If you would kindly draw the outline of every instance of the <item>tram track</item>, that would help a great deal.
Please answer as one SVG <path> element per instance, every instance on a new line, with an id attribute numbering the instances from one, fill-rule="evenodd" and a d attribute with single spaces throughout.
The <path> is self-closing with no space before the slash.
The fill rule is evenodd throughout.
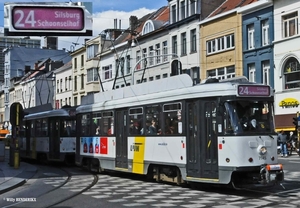
<path id="1" fill-rule="evenodd" d="M 72 194 L 69 196 L 56 202 L 49 205 L 44 208 L 49 208 L 60 204 L 69 200 L 85 192 L 91 188 L 96 184 L 97 184 L 99 177 L 98 179 L 98 175 L 94 174 L 93 175 L 94 179 L 93 179 L 92 183 L 87 186 L 80 191 L 77 192 Z"/>

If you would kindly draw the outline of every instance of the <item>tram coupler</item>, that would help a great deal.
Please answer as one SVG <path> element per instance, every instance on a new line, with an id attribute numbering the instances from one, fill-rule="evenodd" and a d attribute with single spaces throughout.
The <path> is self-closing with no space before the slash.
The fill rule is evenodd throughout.
<path id="1" fill-rule="evenodd" d="M 259 182 L 264 185 L 267 185 L 271 183 L 276 183 L 282 181 L 283 181 L 284 177 L 284 173 L 283 171 L 282 164 L 274 164 L 270 165 L 264 164 L 266 165 L 262 165 L 260 169 L 260 180 Z"/>

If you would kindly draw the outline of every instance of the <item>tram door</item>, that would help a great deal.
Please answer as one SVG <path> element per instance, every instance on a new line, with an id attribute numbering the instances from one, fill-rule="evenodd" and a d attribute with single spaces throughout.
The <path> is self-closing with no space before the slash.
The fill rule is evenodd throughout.
<path id="1" fill-rule="evenodd" d="M 128 115 L 127 114 L 127 110 L 118 110 L 120 111 L 116 111 L 115 131 L 116 139 L 116 166 L 117 168 L 121 168 L 128 169 L 128 152 L 127 145 L 128 147 L 127 140 L 127 134 L 128 136 L 127 129 L 127 119 Z"/>
<path id="2" fill-rule="evenodd" d="M 218 153 L 217 130 L 217 103 L 213 100 L 208 100 L 202 101 L 201 99 L 200 104 L 200 154 L 201 160 L 200 162 L 201 170 L 200 174 L 202 178 L 209 178 L 216 179 L 219 177 L 218 170 Z"/>
<path id="3" fill-rule="evenodd" d="M 198 133 L 199 127 L 199 102 L 190 102 L 192 103 L 187 103 L 187 128 L 186 126 L 187 132 L 187 137 L 186 141 L 187 145 L 187 176 L 190 177 L 200 177 L 200 142 Z"/>
<path id="4" fill-rule="evenodd" d="M 49 121 L 49 159 L 60 159 L 60 139 L 59 135 L 60 131 L 60 120 L 57 118 L 50 118 Z"/>

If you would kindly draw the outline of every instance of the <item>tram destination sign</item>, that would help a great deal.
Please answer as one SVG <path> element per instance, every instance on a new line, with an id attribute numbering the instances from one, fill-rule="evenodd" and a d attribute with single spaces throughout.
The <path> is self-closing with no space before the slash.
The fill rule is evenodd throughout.
<path id="1" fill-rule="evenodd" d="M 72 5 L 60 3 L 45 4 L 45 3 L 26 4 L 18 3 L 7 3 L 4 7 L 5 12 L 4 17 L 5 22 L 4 29 L 5 35 L 19 35 L 17 36 L 24 35 L 34 36 L 49 35 L 53 35 L 54 34 L 64 36 L 80 35 L 83 36 L 88 35 L 92 35 L 92 21 L 91 16 L 84 6 L 78 5 Z"/>
<path id="2" fill-rule="evenodd" d="M 257 85 L 238 85 L 237 91 L 237 95 L 241 97 L 248 97 L 252 96 L 263 97 L 269 97 L 271 94 L 270 88 L 269 86 Z"/>
<path id="3" fill-rule="evenodd" d="M 79 31 L 84 29 L 84 11 L 80 8 L 73 8 L 51 7 L 47 8 L 35 7 L 30 7 L 18 6 L 13 8 L 12 13 L 12 26 L 17 30 L 21 29 L 22 30 L 71 30 Z"/>

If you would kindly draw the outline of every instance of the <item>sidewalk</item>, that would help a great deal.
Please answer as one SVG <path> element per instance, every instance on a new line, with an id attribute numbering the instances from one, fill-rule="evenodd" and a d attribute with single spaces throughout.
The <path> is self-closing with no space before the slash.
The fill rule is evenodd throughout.
<path id="1" fill-rule="evenodd" d="M 15 167 L 9 165 L 9 149 L 5 148 L 5 156 L 4 161 L 0 161 L 0 194 L 2 194 L 19 186 L 23 185 L 26 181 L 34 176 L 37 171 L 37 168 L 33 165 L 27 163 L 21 162 L 19 168 L 13 168 Z M 4 151 L 2 150 L 0 150 L 0 151 Z"/>

